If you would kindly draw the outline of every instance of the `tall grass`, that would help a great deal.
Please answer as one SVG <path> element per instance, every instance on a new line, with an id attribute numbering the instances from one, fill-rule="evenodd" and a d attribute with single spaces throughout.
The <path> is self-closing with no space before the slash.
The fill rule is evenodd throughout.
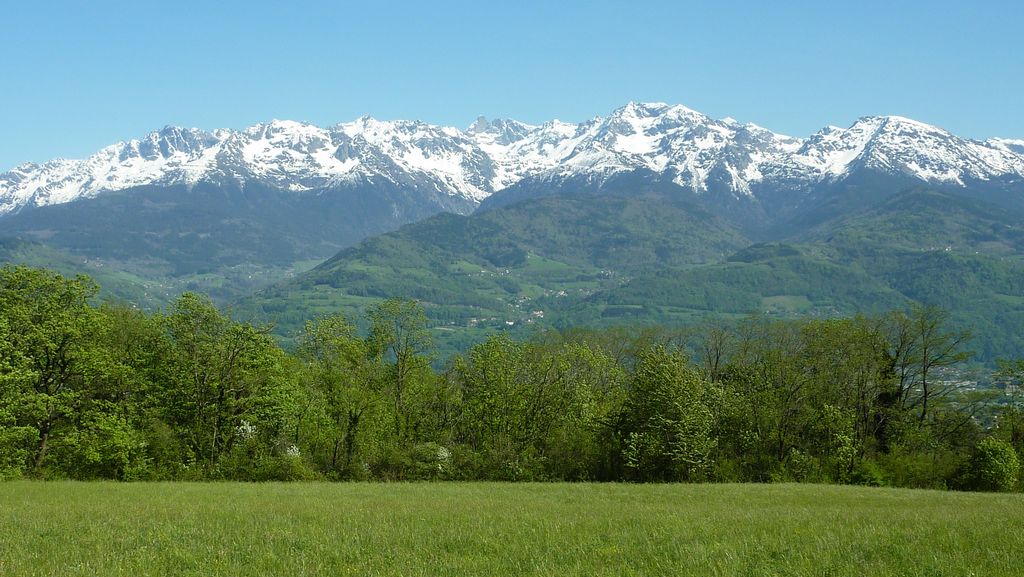
<path id="1" fill-rule="evenodd" d="M 0 485 L 0 576 L 104 576 L 193 575 L 197 576 L 418 575 L 500 576 L 757 575 L 857 576 L 862 575 L 1024 575 L 1024 496 L 800 485 L 428 484 L 150 484 L 13 482 Z"/>

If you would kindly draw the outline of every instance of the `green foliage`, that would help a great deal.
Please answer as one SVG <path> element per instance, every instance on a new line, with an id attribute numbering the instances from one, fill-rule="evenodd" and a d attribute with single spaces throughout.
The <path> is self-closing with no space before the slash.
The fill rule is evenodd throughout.
<path id="1" fill-rule="evenodd" d="M 706 403 L 709 385 L 696 371 L 688 367 L 684 357 L 677 352 L 669 352 L 660 347 L 641 353 L 629 387 L 621 419 L 619 434 L 623 444 L 623 459 L 632 478 L 643 481 L 701 481 L 713 464 L 711 455 L 716 443 L 712 435 L 713 416 Z"/>
<path id="2" fill-rule="evenodd" d="M 262 413 L 260 435 L 270 435 L 266 440 L 270 442 L 280 433 L 285 416 L 277 407 L 287 402 L 288 390 L 280 386 L 282 378 L 279 372 L 283 363 L 283 354 L 268 334 L 268 330 L 234 322 L 217 310 L 209 300 L 193 293 L 187 293 L 177 300 L 164 321 L 170 343 L 170 362 L 160 394 L 164 397 L 166 410 L 165 418 L 183 431 L 185 440 L 198 465 L 213 470 L 222 456 L 230 451 L 239 438 L 239 431 L 245 421 L 255 422 L 255 413 Z"/>
<path id="3" fill-rule="evenodd" d="M 308 481 L 320 478 L 315 470 L 300 453 L 297 446 L 284 442 L 269 446 L 255 433 L 233 445 L 231 451 L 222 457 L 215 472 L 211 475 L 215 478 L 240 481 L 255 481 L 259 482 L 278 481 Z"/>
<path id="4" fill-rule="evenodd" d="M 369 352 L 378 362 L 383 363 L 385 372 L 384 378 L 392 400 L 392 411 L 395 435 L 399 437 L 415 436 L 416 415 L 413 406 L 415 401 L 430 384 L 432 376 L 427 355 L 432 345 L 425 312 L 419 304 L 412 300 L 387 299 L 366 313 L 371 324 L 367 344 Z"/>
<path id="5" fill-rule="evenodd" d="M 457 440 L 471 448 L 478 456 L 477 465 L 486 478 L 509 480 L 540 479 L 596 479 L 607 464 L 603 462 L 602 447 L 607 432 L 605 426 L 621 404 L 623 372 L 605 353 L 582 344 L 550 342 L 518 343 L 505 336 L 495 336 L 471 349 L 467 358 L 456 360 L 453 377 L 461 394 L 461 418 L 458 423 Z"/>
<path id="6" fill-rule="evenodd" d="M 53 441 L 52 450 L 55 471 L 77 479 L 108 479 L 135 480 L 144 477 L 147 467 L 144 438 L 110 401 L 94 401 L 88 410 L 82 410 L 74 429 Z"/>
<path id="7" fill-rule="evenodd" d="M 877 487 L 886 486 L 887 484 L 884 471 L 875 461 L 866 460 L 858 463 L 854 468 L 849 475 L 848 480 L 849 484 Z"/>
<path id="8" fill-rule="evenodd" d="M 923 427 L 909 422 L 900 429 L 897 440 L 892 441 L 886 452 L 880 453 L 875 457 L 889 483 L 894 486 L 928 489 L 943 489 L 954 488 L 962 484 L 962 471 L 967 463 L 968 454 L 949 445 L 936 438 L 932 427 Z"/>
<path id="9" fill-rule="evenodd" d="M 994 375 L 994 379 L 1000 385 L 1005 396 L 1005 401 L 996 415 L 996 433 L 998 437 L 1010 443 L 1021 458 L 1024 458 L 1024 359 L 1008 360 L 1004 359 L 999 361 L 997 371 Z"/>
<path id="10" fill-rule="evenodd" d="M 304 364 L 303 379 L 309 391 L 309 403 L 301 412 L 308 417 L 296 425 L 303 433 L 296 435 L 298 442 L 305 440 L 315 459 L 328 474 L 335 478 L 357 478 L 361 476 L 363 459 L 375 434 L 373 427 L 376 417 L 382 410 L 385 396 L 381 390 L 383 369 L 372 357 L 368 344 L 356 334 L 356 329 L 341 315 L 321 318 L 308 322 L 300 340 L 298 353 Z"/>
<path id="11" fill-rule="evenodd" d="M 19 424 L 19 414 L 22 408 L 21 392 L 24 383 L 31 378 L 31 372 L 27 370 L 25 360 L 13 345 L 13 339 L 10 334 L 6 318 L 0 316 L 0 480 L 18 477 L 22 475 L 29 460 L 32 444 L 37 435 L 37 430 L 27 424 Z"/>
<path id="12" fill-rule="evenodd" d="M 1016 488 L 1020 472 L 1020 462 L 1014 449 L 1009 443 L 991 437 L 982 440 L 975 449 L 975 453 L 970 463 L 969 476 L 971 488 L 984 491 L 1010 491 Z"/>
<path id="13" fill-rule="evenodd" d="M 926 487 L 1011 488 L 1016 481 L 1016 453 L 1023 430 L 1019 399 L 1012 394 L 1021 381 L 1020 361 L 1003 363 L 996 378 L 1006 395 L 963 390 L 966 332 L 954 329 L 952 316 L 934 307 L 916 306 L 875 316 L 790 320 L 756 315 L 738 323 L 687 330 L 651 327 L 538 331 L 526 339 L 498 333 L 471 347 L 440 370 L 431 365 L 434 338 L 422 303 L 394 298 L 375 304 L 364 319 L 352 321 L 338 313 L 309 320 L 288 353 L 271 337 L 269 327 L 237 322 L 202 295 L 186 292 L 163 313 L 150 314 L 122 305 L 96 303 L 97 287 L 86 278 L 69 278 L 44 270 L 9 267 L 0 271 L 0 477 L 144 480 L 309 480 L 313 479 L 466 480 L 802 481 Z"/>
<path id="14" fill-rule="evenodd" d="M 102 392 L 95 390 L 116 368 L 104 349 L 95 342 L 104 329 L 99 316 L 88 301 L 97 291 L 97 286 L 83 276 L 68 280 L 56 273 L 22 267 L 6 267 L 0 270 L 0 315 L 6 330 L 5 340 L 8 353 L 4 359 L 5 404 L 7 408 L 9 428 L 4 434 L 12 436 L 16 447 L 29 435 L 25 428 L 31 429 L 35 440 L 29 452 L 29 459 L 7 474 L 27 473 L 42 474 L 48 465 L 52 447 L 60 443 L 71 443 L 76 431 L 68 425 L 79 419 L 83 408 L 102 411 L 108 406 L 92 401 L 102 399 Z M 14 451 L 22 454 L 23 447 Z"/>

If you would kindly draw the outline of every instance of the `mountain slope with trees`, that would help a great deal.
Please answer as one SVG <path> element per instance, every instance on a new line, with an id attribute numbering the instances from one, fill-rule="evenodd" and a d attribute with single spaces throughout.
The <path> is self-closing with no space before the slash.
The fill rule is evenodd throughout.
<path id="1" fill-rule="evenodd" d="M 642 193 L 613 192 L 543 196 L 480 211 L 469 217 L 443 215 L 373 239 L 342 252 L 310 272 L 241 303 L 238 310 L 246 316 L 276 322 L 281 336 L 293 333 L 308 315 L 342 309 L 353 315 L 379 299 L 397 295 L 421 300 L 443 341 L 457 348 L 498 329 L 517 331 L 542 326 L 557 328 L 622 324 L 694 324 L 710 318 L 739 318 L 754 313 L 783 317 L 805 315 L 822 317 L 897 309 L 911 302 L 939 305 L 951 311 L 958 325 L 972 328 L 981 360 L 1013 355 L 1024 344 L 1019 337 L 1024 326 L 1024 225 L 1013 210 L 925 188 L 893 193 L 862 210 L 794 232 L 774 242 L 751 244 L 741 233 L 676 191 L 649 189 Z"/>
<path id="2" fill-rule="evenodd" d="M 432 318 L 448 326 L 480 328 L 503 325 L 510 320 L 537 319 L 535 304 L 552 299 L 574 299 L 623 282 L 638 271 L 668 267 L 688 267 L 720 260 L 748 243 L 741 234 L 711 214 L 682 199 L 655 193 L 628 195 L 566 195 L 531 200 L 511 207 L 478 213 L 472 216 L 442 215 L 366 241 L 340 253 L 308 273 L 238 304 L 238 313 L 274 321 L 282 334 L 294 329 L 312 314 L 343 310 L 355 316 L 365 304 L 396 295 L 419 300 L 427 304 Z"/>

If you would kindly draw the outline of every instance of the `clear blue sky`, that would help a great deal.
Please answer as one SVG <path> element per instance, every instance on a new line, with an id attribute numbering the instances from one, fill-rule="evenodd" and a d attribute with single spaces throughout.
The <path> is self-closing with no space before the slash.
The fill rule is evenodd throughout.
<path id="1" fill-rule="evenodd" d="M 26 161 L 83 157 L 105 145 L 170 124 L 204 128 L 241 127 L 279 117 L 327 125 L 370 114 L 382 119 L 409 118 L 465 127 L 479 114 L 538 122 L 553 118 L 576 121 L 607 113 L 630 100 L 678 102 L 716 117 L 729 116 L 802 137 L 828 124 L 847 125 L 863 114 L 899 114 L 932 123 L 969 137 L 1024 137 L 1024 1 L 724 1 L 604 2 L 548 1 L 387 2 L 217 1 L 43 2 L 12 0 L 2 9 L 0 32 L 0 172 Z"/>

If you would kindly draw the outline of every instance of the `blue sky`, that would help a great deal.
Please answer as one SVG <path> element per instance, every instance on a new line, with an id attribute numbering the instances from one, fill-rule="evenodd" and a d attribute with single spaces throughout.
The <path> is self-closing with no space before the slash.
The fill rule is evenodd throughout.
<path id="1" fill-rule="evenodd" d="M 4 65 L 0 85 L 0 172 L 23 162 L 83 157 L 103 146 L 170 124 L 204 128 L 241 127 L 279 117 L 328 125 L 368 114 L 384 119 L 407 118 L 465 127 L 479 114 L 538 122 L 554 118 L 575 122 L 606 113 L 630 100 L 678 102 L 716 117 L 729 116 L 802 137 L 828 124 L 847 125 L 863 114 L 897 114 L 932 123 L 969 137 L 1024 137 L 1024 45 L 1024 3 L 1017 1 L 824 1 L 506 2 L 304 2 L 300 1 L 38 2 L 12 0 L 3 8 L 0 44 Z"/>

